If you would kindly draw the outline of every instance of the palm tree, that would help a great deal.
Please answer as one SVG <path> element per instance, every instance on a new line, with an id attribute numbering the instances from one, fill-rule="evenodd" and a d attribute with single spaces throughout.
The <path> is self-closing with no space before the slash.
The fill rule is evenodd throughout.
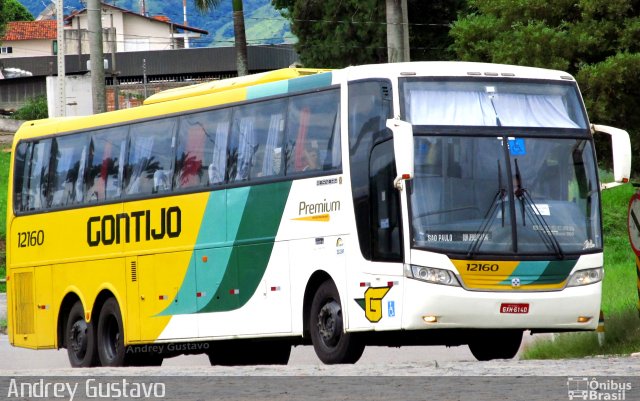
<path id="1" fill-rule="evenodd" d="M 238 76 L 248 75 L 248 70 L 247 45 L 244 20 L 243 5 L 243 0 L 232 0 L 234 27 L 234 37 L 236 53 L 236 59 Z M 219 5 L 221 0 L 194 0 L 195 7 L 202 13 L 209 11 Z"/>

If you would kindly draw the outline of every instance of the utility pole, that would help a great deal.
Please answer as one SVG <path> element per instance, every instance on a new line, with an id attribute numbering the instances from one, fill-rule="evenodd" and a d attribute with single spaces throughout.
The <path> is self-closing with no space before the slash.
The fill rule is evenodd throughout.
<path id="1" fill-rule="evenodd" d="M 101 16 L 101 5 L 100 0 L 87 0 L 88 28 L 89 32 L 91 81 L 93 101 L 93 110 L 94 114 L 101 113 L 106 111 L 105 91 L 105 74 L 104 67 L 103 38 Z"/>
<path id="2" fill-rule="evenodd" d="M 187 17 L 186 0 L 183 0 L 183 12 L 184 26 L 188 26 Z M 188 49 L 190 47 L 189 42 L 188 32 L 184 31 L 184 36 L 185 34 L 184 41 L 184 48 Z"/>
<path id="3" fill-rule="evenodd" d="M 57 102 L 56 107 L 58 112 L 53 114 L 62 117 L 66 115 L 66 96 L 65 79 L 66 75 L 65 64 L 65 45 L 63 19 L 64 15 L 63 0 L 56 0 L 56 11 L 57 33 L 57 93 Z"/>
<path id="4" fill-rule="evenodd" d="M 386 0 L 387 43 L 388 51 L 388 62 L 398 62 L 409 61 L 408 19 L 407 4 L 407 0 Z"/>
<path id="5" fill-rule="evenodd" d="M 119 111 L 119 90 L 118 75 L 119 73 L 116 68 L 117 39 L 116 32 L 114 25 L 113 18 L 113 11 L 110 14 L 110 20 L 111 42 L 111 70 L 112 82 L 114 97 L 114 109 Z"/>

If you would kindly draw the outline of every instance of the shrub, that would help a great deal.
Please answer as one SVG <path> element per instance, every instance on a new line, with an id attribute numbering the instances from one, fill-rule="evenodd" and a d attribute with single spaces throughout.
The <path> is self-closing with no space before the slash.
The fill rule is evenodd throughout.
<path id="1" fill-rule="evenodd" d="M 46 96 L 37 96 L 37 97 L 30 99 L 26 102 L 24 106 L 17 110 L 11 117 L 18 120 L 35 120 L 39 119 L 48 118 L 48 111 L 47 100 Z"/>

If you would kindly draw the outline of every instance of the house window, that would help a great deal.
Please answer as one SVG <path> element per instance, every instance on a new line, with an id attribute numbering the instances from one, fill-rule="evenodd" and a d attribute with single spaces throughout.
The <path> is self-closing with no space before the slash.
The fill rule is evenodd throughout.
<path id="1" fill-rule="evenodd" d="M 10 46 L 8 47 L 0 47 L 0 54 L 11 54 L 12 52 L 12 47 Z"/>

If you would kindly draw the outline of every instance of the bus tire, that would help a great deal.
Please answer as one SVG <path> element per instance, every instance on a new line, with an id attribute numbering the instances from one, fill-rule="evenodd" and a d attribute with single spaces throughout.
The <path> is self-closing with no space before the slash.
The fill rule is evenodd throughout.
<path id="1" fill-rule="evenodd" d="M 98 361 L 97 354 L 96 340 L 93 322 L 86 322 L 85 318 L 84 309 L 81 301 L 77 301 L 72 307 L 70 311 L 66 322 L 65 337 L 65 343 L 67 350 L 69 360 L 72 367 L 91 367 L 96 366 Z"/>
<path id="2" fill-rule="evenodd" d="M 102 366 L 109 367 L 117 367 L 124 366 L 126 353 L 124 342 L 124 333 L 123 329 L 122 318 L 118 304 L 115 298 L 109 298 L 103 305 L 99 315 L 97 334 L 97 344 L 99 359 Z"/>
<path id="3" fill-rule="evenodd" d="M 511 359 L 515 357 L 520 347 L 522 340 L 523 330 L 512 330 L 504 329 L 502 330 L 483 330 L 474 334 L 468 345 L 471 352 L 478 361 L 487 361 L 495 359 Z"/>
<path id="4" fill-rule="evenodd" d="M 339 294 L 336 287 L 332 281 L 326 281 L 320 285 L 315 294 L 311 306 L 309 320 L 310 336 L 317 356 L 324 364 L 352 364 L 358 361 L 364 351 L 365 344 L 354 333 L 344 333 L 343 314 Z"/>

